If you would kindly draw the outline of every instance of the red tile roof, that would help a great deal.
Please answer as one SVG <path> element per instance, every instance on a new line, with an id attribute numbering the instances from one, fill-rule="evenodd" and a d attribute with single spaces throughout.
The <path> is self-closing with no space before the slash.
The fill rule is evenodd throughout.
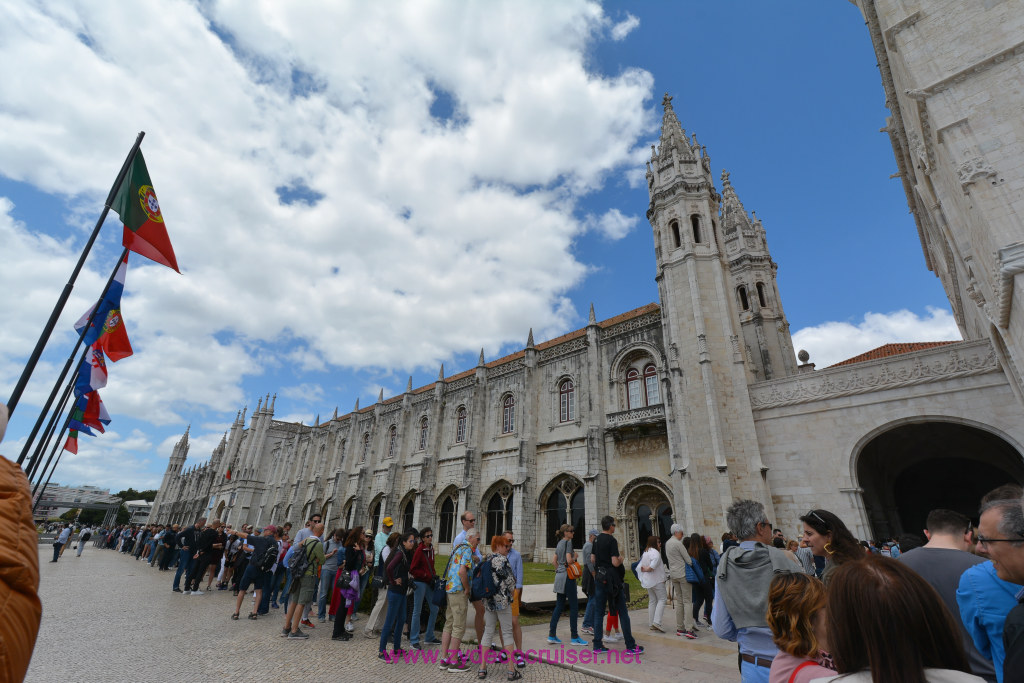
<path id="1" fill-rule="evenodd" d="M 859 355 L 834 364 L 828 367 L 835 367 L 842 366 L 899 355 L 946 345 L 956 343 L 955 341 L 940 341 L 934 342 L 890 343 L 876 348 Z"/>

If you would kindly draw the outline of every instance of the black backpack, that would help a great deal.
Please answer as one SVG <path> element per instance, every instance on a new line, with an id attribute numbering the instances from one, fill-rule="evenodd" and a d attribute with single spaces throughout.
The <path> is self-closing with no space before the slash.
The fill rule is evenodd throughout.
<path id="1" fill-rule="evenodd" d="M 290 560 L 290 569 L 292 573 L 293 580 L 303 577 L 311 564 L 310 549 L 314 544 L 304 541 L 301 547 L 294 552 Z M 320 541 L 314 538 L 316 544 Z"/>
<path id="2" fill-rule="evenodd" d="M 279 548 L 277 542 L 272 542 L 259 557 L 254 559 L 256 567 L 261 571 L 269 571 L 277 560 Z"/>

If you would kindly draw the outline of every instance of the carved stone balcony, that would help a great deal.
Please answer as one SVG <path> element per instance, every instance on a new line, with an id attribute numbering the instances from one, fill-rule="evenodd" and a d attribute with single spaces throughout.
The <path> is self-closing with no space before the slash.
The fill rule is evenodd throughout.
<path id="1" fill-rule="evenodd" d="M 666 412 L 663 404 L 658 404 L 609 414 L 606 417 L 606 431 L 612 432 L 616 440 L 624 438 L 636 438 L 666 433 Z"/>

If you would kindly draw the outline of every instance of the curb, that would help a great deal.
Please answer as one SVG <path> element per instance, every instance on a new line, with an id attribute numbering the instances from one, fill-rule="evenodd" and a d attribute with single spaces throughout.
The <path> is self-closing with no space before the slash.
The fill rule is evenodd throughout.
<path id="1" fill-rule="evenodd" d="M 549 665 L 590 676 L 615 683 L 638 683 L 637 680 L 623 677 L 608 672 L 596 671 L 591 669 L 585 668 L 578 664 L 572 664 L 545 659 L 541 659 L 538 655 L 527 656 L 527 659 L 543 664 Z"/>

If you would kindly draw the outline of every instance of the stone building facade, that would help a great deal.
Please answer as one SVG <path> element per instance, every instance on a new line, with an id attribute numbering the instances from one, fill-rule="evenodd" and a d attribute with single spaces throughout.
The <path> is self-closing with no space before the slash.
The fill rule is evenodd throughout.
<path id="1" fill-rule="evenodd" d="M 715 537 L 725 531 L 724 509 L 738 496 L 763 501 L 772 521 L 792 534 L 799 533 L 798 517 L 814 506 L 834 510 L 863 538 L 919 529 L 927 510 L 939 503 L 974 514 L 981 493 L 1010 479 L 1024 483 L 1024 430 L 1017 378 L 1006 371 L 1013 356 L 974 313 L 966 314 L 958 283 L 940 271 L 968 342 L 910 348 L 823 370 L 796 360 L 763 224 L 745 210 L 726 171 L 715 186 L 708 152 L 684 131 L 666 95 L 661 135 L 646 169 L 659 302 L 598 322 L 592 306 L 588 326 L 537 345 L 531 333 L 524 350 L 487 362 L 482 351 L 476 367 L 415 389 L 410 382 L 405 393 L 311 426 L 274 421 L 274 397 L 262 398 L 250 417 L 243 409 L 206 464 L 183 469 L 189 446 L 187 431 L 173 451 L 151 518 L 159 522 L 189 522 L 201 513 L 240 523 L 298 522 L 319 511 L 330 525 L 378 527 L 383 516 L 396 517 L 398 527 L 431 525 L 442 552 L 447 549 L 463 510 L 476 511 L 484 535 L 513 528 L 526 556 L 549 557 L 555 527 L 566 521 L 577 526 L 577 545 L 604 514 L 615 514 L 625 553 L 637 558 L 648 534 L 666 536 L 672 522 Z M 926 252 L 937 247 L 922 231 Z"/>

